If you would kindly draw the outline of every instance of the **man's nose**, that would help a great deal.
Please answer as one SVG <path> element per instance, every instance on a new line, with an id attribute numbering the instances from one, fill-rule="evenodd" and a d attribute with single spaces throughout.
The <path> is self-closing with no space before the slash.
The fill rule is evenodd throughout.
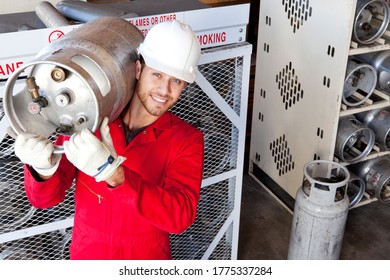
<path id="1" fill-rule="evenodd" d="M 160 94 L 165 95 L 169 93 L 170 89 L 170 87 L 169 80 L 161 80 L 159 86 L 159 90 Z"/>

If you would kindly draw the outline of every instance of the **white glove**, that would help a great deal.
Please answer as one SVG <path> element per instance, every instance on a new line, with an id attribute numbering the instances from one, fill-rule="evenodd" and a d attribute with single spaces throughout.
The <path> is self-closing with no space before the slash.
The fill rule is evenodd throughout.
<path id="1" fill-rule="evenodd" d="M 40 174 L 45 176 L 49 176 L 53 175 L 58 168 L 61 156 L 60 154 L 53 154 L 54 146 L 52 142 L 48 139 L 42 136 L 31 133 L 20 132 L 17 136 L 14 144 L 15 154 L 22 162 L 31 166 Z"/>
<path id="2" fill-rule="evenodd" d="M 80 170 L 90 176 L 94 177 L 97 182 L 104 181 L 111 177 L 115 172 L 117 168 L 125 159 L 124 157 L 118 156 L 114 149 L 109 131 L 108 122 L 108 118 L 104 118 L 100 127 L 102 142 L 97 138 L 86 128 L 79 132 L 72 135 L 69 141 L 65 141 L 63 145 L 65 153 L 69 161 Z"/>

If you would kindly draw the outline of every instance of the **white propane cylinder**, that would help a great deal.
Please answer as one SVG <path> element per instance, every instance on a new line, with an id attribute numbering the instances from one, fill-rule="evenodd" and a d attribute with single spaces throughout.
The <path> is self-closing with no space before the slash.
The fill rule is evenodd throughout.
<path id="1" fill-rule="evenodd" d="M 327 260 L 338 259 L 340 254 L 342 242 L 349 206 L 349 199 L 347 193 L 347 187 L 350 176 L 348 169 L 341 165 L 334 162 L 323 160 L 316 160 L 305 165 L 304 170 L 304 180 L 296 195 L 292 225 L 288 253 L 288 259 L 295 260 Z"/>

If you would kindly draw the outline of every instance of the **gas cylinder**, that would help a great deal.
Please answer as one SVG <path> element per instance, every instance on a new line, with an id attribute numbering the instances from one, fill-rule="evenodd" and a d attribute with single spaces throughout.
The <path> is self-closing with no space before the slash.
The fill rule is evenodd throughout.
<path id="1" fill-rule="evenodd" d="M 357 0 L 355 15 L 355 20 L 353 28 L 353 40 L 361 44 L 369 44 L 373 43 L 385 33 L 389 24 L 390 12 L 387 1 L 383 0 Z"/>
<path id="2" fill-rule="evenodd" d="M 390 50 L 387 50 L 379 52 L 373 52 L 356 55 L 356 58 L 365 63 L 372 65 L 375 69 L 377 73 L 377 88 L 386 92 L 390 94 Z"/>
<path id="3" fill-rule="evenodd" d="M 356 114 L 355 113 L 356 118 L 368 127 L 374 132 L 376 141 L 382 151 L 390 151 L 390 112 L 388 109 L 380 108 Z"/>
<path id="4" fill-rule="evenodd" d="M 311 259 L 321 260 L 326 259 L 330 260 L 339 258 L 349 206 L 349 199 L 347 193 L 347 187 L 350 176 L 348 169 L 340 164 L 334 162 L 323 160 L 316 160 L 309 163 L 304 166 L 304 176 L 303 183 L 296 195 L 292 225 L 288 253 L 288 259 L 296 259 L 300 260 Z"/>
<path id="5" fill-rule="evenodd" d="M 353 58 L 348 61 L 345 80 L 343 90 L 343 103 L 349 106 L 357 106 L 362 104 L 366 102 L 370 97 L 375 89 L 377 81 L 377 73 L 373 66 Z"/>
<path id="6" fill-rule="evenodd" d="M 381 156 L 383 157 L 378 157 L 358 163 L 349 167 L 352 172 L 353 172 L 361 178 L 362 178 L 365 183 L 367 192 L 373 194 L 380 202 L 385 203 L 390 203 L 390 168 L 389 170 L 390 162 L 390 158 L 387 156 Z"/>
<path id="7" fill-rule="evenodd" d="M 92 21 L 77 28 L 43 48 L 32 61 L 19 68 L 10 77 L 6 83 L 4 95 L 4 107 L 6 115 L 13 130 L 18 133 L 27 131 L 48 137 L 56 133 L 66 135 L 70 135 L 87 127 L 93 132 L 97 129 L 105 115 L 111 121 L 118 116 L 132 97 L 136 83 L 135 74 L 135 62 L 138 58 L 137 49 L 139 45 L 143 40 L 143 36 L 139 29 L 124 19 L 112 17 L 104 17 Z M 27 75 L 24 88 L 18 92 L 14 92 L 15 84 L 22 72 Z"/>
<path id="8" fill-rule="evenodd" d="M 350 116 L 346 116 L 339 119 L 338 129 L 335 146 L 335 153 L 337 157 L 341 160 L 346 162 L 353 163 L 363 159 L 370 153 L 375 143 L 375 135 L 373 131 L 365 125 L 360 122 L 352 115 Z"/>
<path id="9" fill-rule="evenodd" d="M 347 194 L 349 198 L 349 209 L 353 208 L 356 205 L 361 201 L 364 195 L 366 188 L 365 181 L 354 173 L 352 173 L 350 169 L 348 169 L 350 173 L 350 178 L 348 182 Z"/>

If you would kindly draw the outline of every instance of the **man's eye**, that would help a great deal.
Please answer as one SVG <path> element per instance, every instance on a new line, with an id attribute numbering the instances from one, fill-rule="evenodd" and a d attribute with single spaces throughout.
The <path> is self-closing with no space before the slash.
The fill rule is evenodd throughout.
<path id="1" fill-rule="evenodd" d="M 172 82 L 178 84 L 182 83 L 181 82 L 181 80 L 177 79 L 173 79 Z"/>
<path id="2" fill-rule="evenodd" d="M 161 74 L 159 73 L 154 73 L 152 74 L 156 77 L 161 77 Z"/>

